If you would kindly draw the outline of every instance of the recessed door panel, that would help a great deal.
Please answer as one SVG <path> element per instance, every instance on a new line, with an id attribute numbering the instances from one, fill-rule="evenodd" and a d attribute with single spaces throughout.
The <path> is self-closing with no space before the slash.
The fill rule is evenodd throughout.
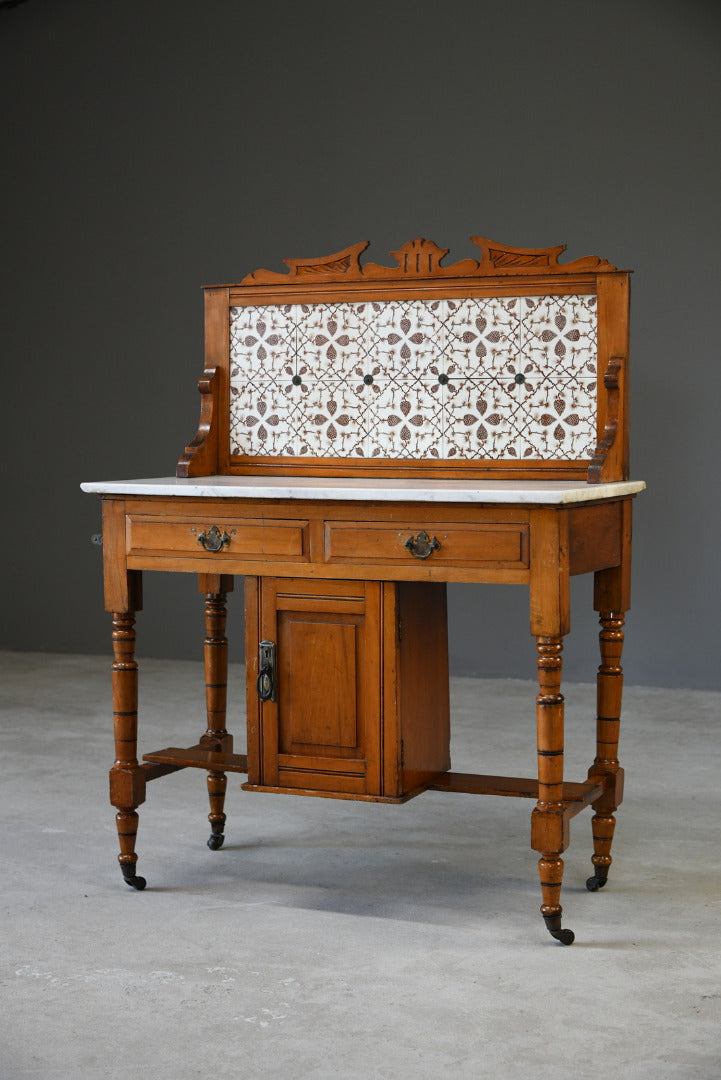
<path id="1" fill-rule="evenodd" d="M 356 757 L 362 740 L 359 725 L 358 681 L 357 676 L 362 617 L 280 611 L 278 615 L 278 656 L 279 752 L 285 754 L 326 754 Z"/>

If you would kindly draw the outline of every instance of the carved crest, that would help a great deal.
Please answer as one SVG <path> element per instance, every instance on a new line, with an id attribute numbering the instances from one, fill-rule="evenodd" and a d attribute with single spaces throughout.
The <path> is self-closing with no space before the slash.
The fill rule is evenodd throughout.
<path id="1" fill-rule="evenodd" d="M 331 255 L 309 259 L 283 259 L 290 272 L 282 273 L 260 269 L 244 278 L 240 285 L 289 284 L 312 277 L 326 281 L 376 281 L 388 279 L 478 277 L 546 273 L 553 274 L 614 271 L 616 267 L 596 256 L 587 256 L 562 265 L 557 260 L 566 248 L 565 244 L 547 248 L 522 248 L 499 244 L 485 237 L 471 236 L 471 240 L 481 252 L 480 260 L 466 259 L 447 266 L 441 265 L 449 249 L 442 249 L 432 241 L 420 238 L 409 241 L 390 253 L 397 265 L 389 267 L 374 263 L 361 264 L 360 255 L 370 245 L 368 241 L 358 243 Z"/>

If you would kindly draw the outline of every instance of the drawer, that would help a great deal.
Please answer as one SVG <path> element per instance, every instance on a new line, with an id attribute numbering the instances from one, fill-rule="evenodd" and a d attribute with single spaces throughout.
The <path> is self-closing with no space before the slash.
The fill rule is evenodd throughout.
<path id="1" fill-rule="evenodd" d="M 429 565 L 524 569 L 529 565 L 528 525 L 520 523 L 487 523 L 481 524 L 444 522 L 419 524 L 415 522 L 365 522 L 325 521 L 324 552 L 326 563 L 413 564 L 425 562 Z"/>
<path id="2" fill-rule="evenodd" d="M 126 518 L 126 548 L 128 556 L 170 556 L 178 558 L 199 557 L 220 561 L 241 560 L 262 560 L 307 562 L 309 558 L 308 521 L 278 519 L 268 520 L 256 519 L 230 520 L 221 518 L 179 519 L 128 514 Z"/>

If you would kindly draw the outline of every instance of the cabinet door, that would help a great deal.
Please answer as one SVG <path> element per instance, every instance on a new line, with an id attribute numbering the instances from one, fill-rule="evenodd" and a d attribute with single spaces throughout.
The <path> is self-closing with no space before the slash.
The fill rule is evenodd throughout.
<path id="1" fill-rule="evenodd" d="M 257 757 L 249 767 L 249 785 L 353 796 L 378 796 L 381 792 L 380 744 L 381 690 L 381 669 L 380 583 L 360 581 L 312 581 L 305 579 L 259 578 L 248 593 L 249 741 L 249 758 Z M 274 700 L 260 701 L 251 674 L 257 667 L 257 649 L 260 640 L 274 641 L 276 648 Z"/>

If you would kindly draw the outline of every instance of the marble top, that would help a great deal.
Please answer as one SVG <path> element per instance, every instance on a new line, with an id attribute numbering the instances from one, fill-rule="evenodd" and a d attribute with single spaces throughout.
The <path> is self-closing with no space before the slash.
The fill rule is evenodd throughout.
<path id="1" fill-rule="evenodd" d="M 401 501 L 443 503 L 572 504 L 636 494 L 647 487 L 644 481 L 626 481 L 592 484 L 565 481 L 491 480 L 482 481 L 345 477 L 217 475 L 191 478 L 164 477 L 132 480 L 87 482 L 80 484 L 84 492 L 112 495 L 169 496 L 208 498 L 346 500 L 371 501 Z"/>

